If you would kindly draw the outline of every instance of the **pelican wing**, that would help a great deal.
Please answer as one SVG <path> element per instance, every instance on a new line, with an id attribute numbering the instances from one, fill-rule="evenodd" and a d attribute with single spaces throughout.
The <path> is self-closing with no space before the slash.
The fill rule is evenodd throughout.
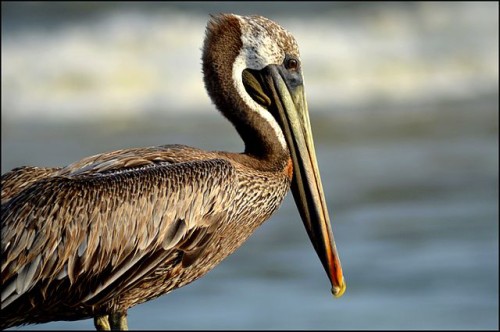
<path id="1" fill-rule="evenodd" d="M 16 196 L 20 192 L 25 189 L 30 185 L 35 182 L 41 179 L 46 178 L 52 175 L 60 169 L 58 168 L 42 168 L 25 166 L 16 168 L 2 175 L 1 180 L 1 201 L 3 205 L 11 198 Z"/>
<path id="2" fill-rule="evenodd" d="M 209 241 L 215 229 L 224 219 L 219 209 L 228 207 L 236 186 L 236 174 L 230 162 L 221 159 L 172 163 L 166 162 L 126 169 L 103 171 L 82 176 L 54 176 L 34 182 L 2 205 L 2 232 L 1 236 L 2 262 L 1 271 L 2 293 L 2 309 L 35 287 L 43 294 L 53 287 L 69 282 L 67 293 L 73 303 L 85 302 L 96 303 L 108 298 L 112 289 L 119 286 L 122 290 L 129 288 L 141 278 L 147 276 L 159 265 L 171 259 L 173 264 L 189 265 Z M 64 303 L 64 294 L 58 294 Z"/>

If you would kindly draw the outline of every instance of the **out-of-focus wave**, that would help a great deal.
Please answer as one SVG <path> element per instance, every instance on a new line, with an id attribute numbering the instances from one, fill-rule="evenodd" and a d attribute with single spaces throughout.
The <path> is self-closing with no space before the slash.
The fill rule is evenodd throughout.
<path id="1" fill-rule="evenodd" d="M 205 26 L 208 16 L 198 12 L 159 10 L 155 12 L 121 9 L 47 29 L 39 28 L 35 25 L 22 29 L 8 29 L 2 33 L 2 119 L 7 120 L 76 120 L 94 118 L 135 117 L 150 113 L 188 112 L 213 112 L 202 82 L 200 58 Z M 310 107 L 339 112 L 346 109 L 368 109 L 368 105 L 392 103 L 416 103 L 444 99 L 467 98 L 498 90 L 498 3 L 475 3 L 421 3 L 415 6 L 373 7 L 348 16 L 338 15 L 333 9 L 318 16 L 271 16 L 295 35 L 301 48 Z"/>

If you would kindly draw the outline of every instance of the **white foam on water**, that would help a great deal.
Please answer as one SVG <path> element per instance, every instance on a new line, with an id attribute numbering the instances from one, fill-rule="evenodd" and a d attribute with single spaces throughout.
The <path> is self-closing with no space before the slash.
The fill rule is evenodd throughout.
<path id="1" fill-rule="evenodd" d="M 201 47 L 208 15 L 167 12 L 149 13 L 139 12 L 112 11 L 97 18 L 66 24 L 54 29 L 27 29 L 2 33 L 2 118 L 10 120 L 72 120 L 137 116 L 144 116 L 152 112 L 169 113 L 213 112 L 213 107 L 204 89 L 201 71 Z M 340 112 L 344 109 L 365 108 L 373 103 L 397 103 L 467 97 L 498 90 L 498 3 L 457 3 L 450 5 L 435 3 L 422 3 L 411 8 L 397 7 L 344 17 L 327 13 L 316 18 L 272 17 L 295 35 L 301 48 L 307 92 L 310 108 Z"/>

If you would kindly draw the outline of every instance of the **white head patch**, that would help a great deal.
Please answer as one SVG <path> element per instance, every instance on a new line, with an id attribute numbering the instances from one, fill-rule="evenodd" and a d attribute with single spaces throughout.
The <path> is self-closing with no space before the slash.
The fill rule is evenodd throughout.
<path id="1" fill-rule="evenodd" d="M 298 46 L 293 36 L 279 25 L 269 19 L 259 16 L 243 16 L 233 15 L 240 21 L 242 48 L 234 63 L 233 68 L 232 75 L 238 92 L 248 106 L 255 111 L 267 121 L 274 130 L 283 148 L 287 148 L 286 142 L 282 131 L 278 124 L 272 115 L 260 105 L 252 99 L 245 89 L 242 80 L 242 74 L 243 70 L 248 69 L 260 70 L 271 64 L 282 64 L 285 58 L 285 51 L 299 58 Z"/>

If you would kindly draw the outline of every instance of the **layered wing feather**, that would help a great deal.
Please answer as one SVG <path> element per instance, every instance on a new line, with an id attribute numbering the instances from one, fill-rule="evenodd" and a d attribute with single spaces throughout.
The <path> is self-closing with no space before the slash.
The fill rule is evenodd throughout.
<path id="1" fill-rule="evenodd" d="M 41 179 L 46 178 L 51 176 L 55 173 L 61 169 L 57 168 L 42 168 L 25 166 L 16 168 L 2 175 L 1 180 L 1 204 L 3 204 L 33 183 Z"/>
<path id="2" fill-rule="evenodd" d="M 51 287 L 68 279 L 70 286 L 66 299 L 64 294 L 58 294 L 67 305 L 108 300 L 112 290 L 117 284 L 124 291 L 140 278 L 154 272 L 154 268 L 181 252 L 186 253 L 185 264 L 189 264 L 211 239 L 219 223 L 224 222 L 224 209 L 229 209 L 237 184 L 235 170 L 229 161 L 221 159 L 197 160 L 186 162 L 175 162 L 175 158 L 155 157 L 152 149 L 150 156 L 134 161 L 133 153 L 122 153 L 111 157 L 88 160 L 63 172 L 59 169 L 56 175 L 34 181 L 2 204 L 2 231 L 1 238 L 2 260 L 1 270 L 2 292 L 2 310 L 36 287 L 41 288 L 43 293 L 49 293 Z"/>

